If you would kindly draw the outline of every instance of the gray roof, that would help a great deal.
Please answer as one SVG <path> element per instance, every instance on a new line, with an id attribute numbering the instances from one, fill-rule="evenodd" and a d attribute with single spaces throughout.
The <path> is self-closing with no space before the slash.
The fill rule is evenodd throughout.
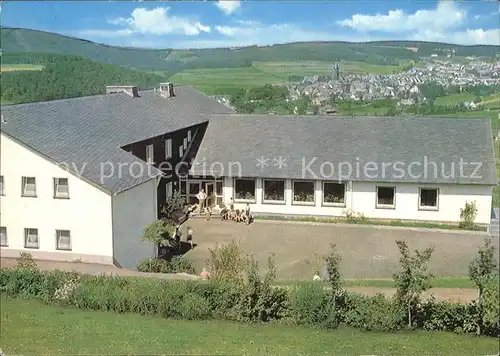
<path id="1" fill-rule="evenodd" d="M 493 186 L 497 183 L 491 125 L 489 119 L 436 118 L 298 116 L 218 115 L 210 118 L 208 128 L 191 171 L 196 175 L 232 176 L 305 179 L 320 179 L 389 182 L 438 183 L 484 184 Z M 264 165 L 258 165 L 260 156 L 267 160 Z M 437 172 L 434 168 L 433 162 L 437 163 Z M 460 159 L 464 170 L 460 171 Z M 280 156 L 283 164 L 279 165 Z M 441 174 L 443 166 L 445 175 Z M 349 166 L 352 171 L 349 175 Z"/>
<path id="2" fill-rule="evenodd" d="M 199 113 L 210 114 L 229 114 L 231 110 L 197 90 L 188 86 L 175 86 L 175 98 L 167 99 L 152 91 L 142 91 L 139 98 L 134 98 L 123 93 L 111 94 L 15 105 L 5 105 L 0 108 L 6 121 L 1 127 L 2 131 L 28 146 L 57 162 L 68 164 L 70 169 L 82 170 L 82 176 L 111 192 L 116 193 L 146 181 L 160 174 L 158 170 L 148 167 L 145 162 L 119 147 L 206 121 Z M 115 171 L 112 177 L 105 177 L 111 174 L 111 164 Z M 130 173 L 128 168 L 132 162 L 134 166 Z M 123 168 L 120 174 L 118 169 L 120 162 Z M 141 170 L 148 173 L 139 176 Z"/>

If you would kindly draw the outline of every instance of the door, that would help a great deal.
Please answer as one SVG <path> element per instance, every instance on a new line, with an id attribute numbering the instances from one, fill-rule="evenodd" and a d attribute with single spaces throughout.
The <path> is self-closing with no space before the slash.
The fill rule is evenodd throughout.
<path id="1" fill-rule="evenodd" d="M 214 183 L 206 183 L 205 186 L 205 190 L 207 197 L 207 207 L 208 207 L 212 208 L 215 204 L 215 198 Z"/>

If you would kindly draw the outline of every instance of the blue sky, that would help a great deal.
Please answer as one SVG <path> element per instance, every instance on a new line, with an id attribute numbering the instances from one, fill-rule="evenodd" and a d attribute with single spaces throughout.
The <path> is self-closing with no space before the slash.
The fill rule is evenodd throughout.
<path id="1" fill-rule="evenodd" d="M 107 2 L 53 2 L 49 1 L 31 2 L 2 2 L 2 26 L 30 28 L 59 33 L 112 45 L 158 48 L 195 48 L 261 45 L 299 41 L 331 41 L 412 40 L 436 41 L 460 44 L 487 44 L 500 45 L 500 22 L 499 3 L 492 1 L 468 1 L 464 2 L 442 1 L 306 1 L 215 1 L 193 2 Z"/>

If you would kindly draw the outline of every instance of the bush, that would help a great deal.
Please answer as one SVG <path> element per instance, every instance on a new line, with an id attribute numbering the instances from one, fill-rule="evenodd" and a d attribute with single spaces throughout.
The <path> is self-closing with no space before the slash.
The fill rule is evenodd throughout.
<path id="1" fill-rule="evenodd" d="M 482 323 L 484 328 L 483 333 L 497 337 L 500 336 L 500 292 L 499 277 L 497 273 L 491 277 L 484 286 L 482 300 L 482 309 L 483 313 L 482 317 L 483 321 Z"/>
<path id="2" fill-rule="evenodd" d="M 171 261 L 163 260 L 164 259 L 150 258 L 141 260 L 137 266 L 137 270 L 141 272 L 156 273 L 183 273 L 194 274 L 196 273 L 195 268 L 191 261 L 186 259 L 181 256 L 174 256 Z"/>
<path id="3" fill-rule="evenodd" d="M 459 228 L 469 230 L 475 230 L 476 226 L 475 221 L 477 214 L 476 201 L 471 201 L 473 202 L 466 202 L 464 208 L 460 208 L 460 217 Z"/>
<path id="4" fill-rule="evenodd" d="M 313 283 L 302 284 L 292 289 L 290 296 L 290 317 L 294 324 L 312 326 L 317 326 L 329 328 L 336 326 L 335 318 L 331 318 L 335 315 L 333 308 L 330 295 L 324 289 L 323 284 Z"/>
<path id="5" fill-rule="evenodd" d="M 207 260 L 207 264 L 211 273 L 211 278 L 215 281 L 242 284 L 245 267 L 248 263 L 248 260 L 240 246 L 233 240 L 230 244 L 224 245 L 216 245 L 215 249 L 209 249 L 209 259 Z"/>
<path id="6" fill-rule="evenodd" d="M 31 254 L 30 253 L 20 252 L 20 257 L 17 261 L 17 267 L 20 268 L 36 269 L 38 268 Z"/>
<path id="7" fill-rule="evenodd" d="M 366 331 L 396 331 L 402 329 L 405 324 L 405 309 L 394 299 L 388 298 L 382 294 L 378 294 L 374 296 L 367 296 L 351 293 L 349 293 L 345 295 L 346 310 L 344 316 L 344 322 L 348 325 Z"/>

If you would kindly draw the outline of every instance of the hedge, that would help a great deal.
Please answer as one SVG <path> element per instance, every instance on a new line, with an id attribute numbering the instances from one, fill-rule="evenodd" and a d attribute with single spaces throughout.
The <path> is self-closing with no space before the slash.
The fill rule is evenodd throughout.
<path id="1" fill-rule="evenodd" d="M 186 320 L 217 319 L 252 322 L 278 322 L 327 328 L 334 328 L 341 323 L 364 330 L 381 331 L 396 331 L 406 327 L 405 311 L 393 299 L 381 294 L 374 296 L 367 296 L 355 293 L 345 292 L 337 297 L 334 311 L 328 291 L 318 283 L 304 283 L 291 288 L 275 287 L 268 288 L 263 284 L 248 283 L 242 286 L 225 283 L 190 281 L 170 281 L 147 278 L 127 277 L 92 276 L 60 271 L 41 271 L 35 268 L 0 269 L 0 293 L 10 297 L 23 297 L 39 299 L 46 303 L 99 311 L 128 312 Z M 425 330 L 476 333 L 478 314 L 475 302 L 468 304 L 436 301 L 432 299 L 420 304 L 414 312 L 414 328 Z M 491 336 L 500 336 L 499 319 L 487 325 L 484 333 Z"/>

